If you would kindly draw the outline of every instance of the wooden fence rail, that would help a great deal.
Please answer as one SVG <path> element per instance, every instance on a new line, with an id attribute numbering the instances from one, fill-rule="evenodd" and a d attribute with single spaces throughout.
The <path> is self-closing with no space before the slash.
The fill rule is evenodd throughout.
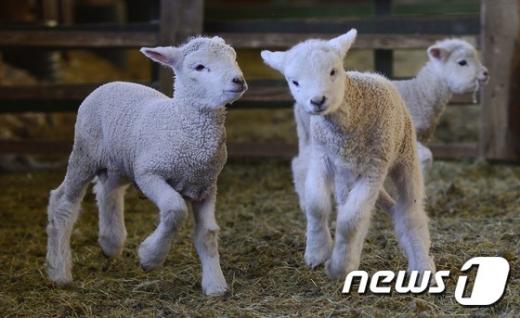
<path id="1" fill-rule="evenodd" d="M 376 69 L 391 76 L 392 64 L 392 49 L 424 49 L 437 40 L 451 36 L 465 36 L 475 45 L 484 47 L 484 64 L 489 65 L 492 82 L 483 94 L 483 119 L 480 144 L 433 145 L 434 155 L 439 158 L 459 158 L 474 157 L 480 154 L 489 159 L 520 159 L 520 137 L 517 111 L 512 106 L 517 81 L 514 77 L 520 68 L 513 55 L 518 49 L 514 43 L 518 43 L 518 9 L 520 0 L 502 0 L 499 6 L 489 0 L 482 0 L 482 14 L 451 15 L 431 17 L 417 16 L 396 17 L 391 15 L 391 0 L 373 0 L 377 16 L 353 19 L 312 19 L 266 20 L 260 19 L 246 20 L 204 21 L 204 0 L 161 0 L 159 21 L 144 24 L 114 25 L 73 25 L 69 23 L 52 27 L 26 27 L 0 26 L 0 47 L 34 47 L 56 49 L 84 48 L 89 49 L 112 48 L 129 48 L 145 46 L 178 44 L 191 35 L 202 33 L 210 35 L 218 34 L 234 47 L 239 48 L 257 49 L 261 48 L 284 49 L 309 37 L 328 38 L 344 32 L 351 27 L 358 28 L 360 35 L 353 48 L 375 50 Z M 51 111 L 75 111 L 84 97 L 97 85 L 43 85 L 31 87 L 0 87 L 0 112 Z M 275 81 L 250 81 L 250 89 L 236 107 L 290 107 L 293 101 L 285 85 Z M 244 145 L 230 145 L 230 153 L 239 156 L 290 156 L 294 151 L 294 145 Z M 42 142 L 42 148 L 30 142 L 0 141 L 0 153 L 13 152 L 37 152 L 48 148 L 50 141 Z M 155 82 L 148 84 L 170 94 L 172 86 L 170 70 L 161 67 Z M 471 95 L 454 96 L 451 105 L 471 104 Z M 52 149 L 68 150 L 67 142 L 58 142 Z M 490 28 L 504 30 L 499 35 L 489 32 Z M 507 94 L 499 90 L 507 86 Z M 500 129 L 507 123 L 505 133 Z M 507 148 L 513 144 L 514 151 Z"/>

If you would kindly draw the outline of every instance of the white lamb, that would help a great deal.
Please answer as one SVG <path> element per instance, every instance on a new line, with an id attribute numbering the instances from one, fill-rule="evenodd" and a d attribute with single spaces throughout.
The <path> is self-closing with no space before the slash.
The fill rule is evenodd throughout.
<path id="1" fill-rule="evenodd" d="M 291 92 L 296 101 L 297 114 L 310 113 L 309 130 L 310 146 L 306 149 L 309 163 L 302 202 L 307 219 L 307 240 L 304 260 L 308 266 L 315 267 L 325 262 L 326 271 L 331 278 L 344 278 L 345 274 L 358 268 L 363 242 L 368 229 L 371 212 L 387 178 L 395 183 L 398 191 L 392 213 L 399 242 L 408 257 L 408 269 L 421 272 L 434 270 L 433 261 L 429 254 L 430 242 L 427 217 L 423 207 L 423 182 L 416 149 L 416 139 L 410 115 L 398 92 L 390 81 L 379 75 L 343 71 L 343 60 L 356 36 L 356 29 L 329 41 L 309 40 L 299 44 L 285 52 L 262 51 L 262 57 L 268 65 L 284 74 L 289 84 Z M 329 217 L 332 207 L 331 198 L 334 191 L 337 207 L 336 238 L 333 246 L 329 228 Z"/>
<path id="2" fill-rule="evenodd" d="M 81 202 L 90 181 L 97 176 L 96 194 L 99 208 L 99 242 L 106 256 L 115 256 L 121 253 L 126 236 L 123 206 L 125 190 L 132 182 L 160 209 L 160 222 L 156 229 L 139 247 L 140 264 L 146 270 L 155 268 L 163 263 L 169 250 L 172 239 L 188 213 L 188 204 L 192 205 L 195 221 L 194 244 L 202 264 L 202 288 L 207 295 L 219 295 L 226 291 L 227 285 L 220 266 L 217 237 L 219 228 L 215 220 L 216 182 L 227 158 L 225 139 L 225 105 L 239 99 L 247 88 L 236 59 L 236 52 L 220 38 L 197 37 L 179 47 L 142 48 L 141 52 L 151 59 L 172 68 L 176 76 L 174 97 L 170 98 L 151 88 L 133 83 L 115 82 L 100 86 L 84 100 L 78 111 L 73 148 L 64 180 L 59 187 L 51 192 L 48 209 L 48 244 L 47 261 L 49 278 L 59 284 L 72 282 L 70 240 L 72 228 L 78 216 Z"/>
<path id="3" fill-rule="evenodd" d="M 417 135 L 419 154 L 423 165 L 426 169 L 431 166 L 433 157 L 430 150 L 422 144 L 429 141 L 440 118 L 453 94 L 476 92 L 482 84 L 488 80 L 488 71 L 481 63 L 474 47 L 465 41 L 458 39 L 446 39 L 436 43 L 427 49 L 429 60 L 419 72 L 415 78 L 408 80 L 393 81 L 404 100 L 412 116 Z"/>

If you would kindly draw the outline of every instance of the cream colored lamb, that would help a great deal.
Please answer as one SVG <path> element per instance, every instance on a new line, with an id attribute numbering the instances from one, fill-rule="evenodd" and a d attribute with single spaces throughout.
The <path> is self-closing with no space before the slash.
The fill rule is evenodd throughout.
<path id="1" fill-rule="evenodd" d="M 129 184 L 133 183 L 159 208 L 160 221 L 155 231 L 138 247 L 141 266 L 147 270 L 160 266 L 165 260 L 173 238 L 187 215 L 189 204 L 193 209 L 195 222 L 194 243 L 202 265 L 202 288 L 207 295 L 219 295 L 226 291 L 227 285 L 220 266 L 217 237 L 219 228 L 215 220 L 216 181 L 227 159 L 225 122 L 225 105 L 239 99 L 247 88 L 237 61 L 235 51 L 220 38 L 197 37 L 179 47 L 142 48 L 141 52 L 151 59 L 172 68 L 176 74 L 173 99 L 147 86 L 122 82 L 114 82 L 99 87 L 84 100 L 79 109 L 76 123 L 74 144 L 64 180 L 60 186 L 51 192 L 48 209 L 48 242 L 47 261 L 49 278 L 60 285 L 72 281 L 70 239 L 72 228 L 78 217 L 81 202 L 89 183 L 97 176 L 96 194 L 99 210 L 99 242 L 106 256 L 115 256 L 121 253 L 126 236 L 124 220 L 124 193 Z"/>
<path id="2" fill-rule="evenodd" d="M 308 169 L 304 184 L 302 203 L 307 219 L 305 263 L 312 268 L 324 263 L 329 277 L 344 279 L 347 273 L 359 268 L 362 246 L 368 230 L 371 213 L 386 179 L 394 182 L 398 191 L 392 212 L 398 239 L 408 258 L 408 269 L 422 272 L 435 270 L 433 261 L 429 254 L 430 242 L 427 217 L 423 205 L 424 191 L 420 166 L 417 154 L 415 133 L 410 115 L 398 92 L 390 81 L 379 75 L 344 71 L 343 60 L 356 36 L 356 29 L 331 40 L 308 40 L 284 52 L 262 51 L 262 57 L 268 65 L 284 74 L 296 103 L 296 114 L 310 114 L 308 136 L 310 143 L 305 155 L 309 158 Z M 336 235 L 333 244 L 329 230 L 329 216 L 332 209 L 331 192 L 335 195 L 337 208 Z"/>

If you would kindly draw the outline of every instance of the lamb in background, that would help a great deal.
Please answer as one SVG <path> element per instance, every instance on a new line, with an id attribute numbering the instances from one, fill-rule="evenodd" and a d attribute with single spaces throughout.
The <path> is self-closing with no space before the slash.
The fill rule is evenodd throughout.
<path id="1" fill-rule="evenodd" d="M 404 100 L 412 116 L 417 135 L 419 154 L 423 167 L 427 168 L 431 167 L 433 158 L 430 150 L 422 144 L 428 142 L 438 124 L 440 118 L 453 94 L 459 94 L 479 91 L 479 87 L 488 80 L 488 71 L 481 63 L 474 47 L 467 42 L 459 39 L 448 39 L 437 42 L 426 50 L 430 60 L 424 65 L 414 79 L 393 81 Z"/>
<path id="2" fill-rule="evenodd" d="M 371 212 L 387 178 L 395 183 L 397 191 L 396 203 L 391 209 L 399 242 L 408 257 L 408 269 L 421 272 L 434 270 L 433 261 L 429 254 L 430 242 L 427 217 L 423 205 L 424 191 L 421 171 L 416 148 L 416 138 L 411 118 L 402 99 L 392 83 L 380 75 L 343 71 L 343 60 L 357 34 L 356 29 L 329 41 L 309 40 L 299 44 L 285 52 L 263 51 L 261 56 L 268 65 L 284 74 L 296 103 L 296 116 L 306 113 L 311 115 L 306 136 L 311 143 L 305 150 L 309 160 L 307 174 L 304 183 L 305 196 L 301 198 L 307 219 L 307 238 L 305 254 L 305 263 L 312 268 L 324 263 L 329 277 L 344 279 L 346 273 L 358 269 L 363 242 L 368 229 Z M 331 198 L 334 191 L 337 206 L 336 237 L 333 245 L 329 229 L 329 217 L 332 207 Z"/>
<path id="3" fill-rule="evenodd" d="M 123 206 L 125 190 L 132 181 L 160 209 L 160 222 L 156 229 L 139 247 L 139 256 L 142 267 L 147 270 L 155 268 L 163 263 L 169 250 L 172 239 L 188 213 L 188 204 L 192 205 L 195 222 L 194 244 L 202 264 L 202 288 L 207 295 L 219 295 L 226 291 L 227 285 L 220 266 L 217 237 L 219 228 L 215 219 L 216 181 L 227 159 L 225 122 L 225 105 L 239 99 L 247 88 L 236 59 L 236 52 L 219 37 L 208 38 L 198 37 L 179 47 L 142 48 L 141 52 L 151 59 L 173 69 L 176 76 L 174 97 L 170 98 L 151 88 L 133 83 L 115 82 L 100 86 L 84 100 L 79 109 L 75 129 L 75 139 L 65 178 L 60 186 L 51 192 L 48 209 L 48 242 L 47 261 L 49 278 L 59 284 L 72 282 L 70 240 L 72 228 L 78 217 L 81 202 L 90 181 L 97 176 L 96 193 L 99 210 L 99 242 L 106 256 L 115 256 L 121 253 L 126 236 Z"/>

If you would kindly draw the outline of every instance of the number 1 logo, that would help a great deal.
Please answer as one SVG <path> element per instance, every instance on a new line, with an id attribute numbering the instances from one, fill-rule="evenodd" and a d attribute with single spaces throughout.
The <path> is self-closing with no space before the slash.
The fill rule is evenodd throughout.
<path id="1" fill-rule="evenodd" d="M 468 272 L 474 266 L 478 267 L 477 272 L 471 293 L 469 297 L 464 297 L 463 295 L 467 285 L 468 276 L 461 275 L 457 282 L 455 293 L 456 301 L 460 304 L 466 306 L 484 306 L 491 305 L 498 301 L 504 294 L 510 269 L 509 263 L 503 257 L 476 257 L 467 261 L 461 268 L 461 272 Z"/>

